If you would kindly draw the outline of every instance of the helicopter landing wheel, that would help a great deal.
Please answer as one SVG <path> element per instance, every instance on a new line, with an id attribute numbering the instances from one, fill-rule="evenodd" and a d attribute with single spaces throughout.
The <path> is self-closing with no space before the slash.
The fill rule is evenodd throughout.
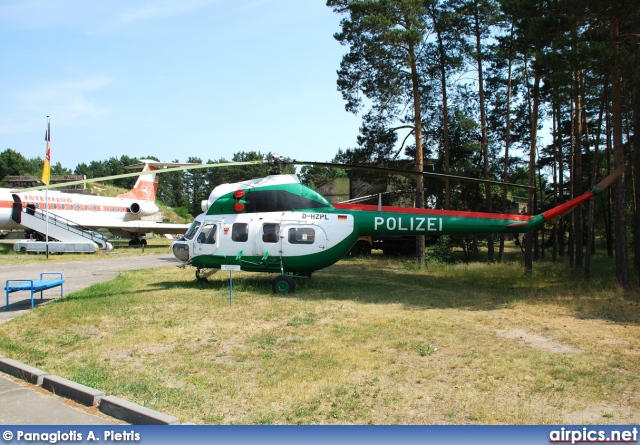
<path id="1" fill-rule="evenodd" d="M 294 292 L 295 288 L 295 284 L 292 278 L 286 275 L 279 275 L 273 280 L 272 285 L 273 292 L 282 294 Z"/>
<path id="2" fill-rule="evenodd" d="M 208 280 L 205 275 L 206 274 L 203 274 L 201 269 L 199 268 L 197 268 L 195 272 L 196 280 L 199 283 L 204 283 L 208 282 Z"/>
<path id="3" fill-rule="evenodd" d="M 197 268 L 195 272 L 196 281 L 199 283 L 204 283 L 208 282 L 208 278 L 214 274 L 219 270 L 217 269 L 211 269 Z"/>

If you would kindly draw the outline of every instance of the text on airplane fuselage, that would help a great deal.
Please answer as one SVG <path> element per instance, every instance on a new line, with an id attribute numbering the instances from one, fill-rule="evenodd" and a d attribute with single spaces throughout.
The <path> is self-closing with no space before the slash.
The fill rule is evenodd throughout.
<path id="1" fill-rule="evenodd" d="M 407 220 L 400 217 L 388 217 L 386 218 L 378 216 L 374 218 L 374 230 L 378 230 L 380 227 L 390 231 L 412 231 L 437 232 L 442 231 L 443 225 L 442 218 L 428 217 L 411 217 Z"/>
<path id="2" fill-rule="evenodd" d="M 47 201 L 52 203 L 57 202 L 69 203 L 73 202 L 71 198 L 54 196 L 51 196 L 46 199 L 45 196 L 33 195 L 24 195 L 20 198 L 25 201 L 32 202 L 38 201 L 43 202 Z"/>

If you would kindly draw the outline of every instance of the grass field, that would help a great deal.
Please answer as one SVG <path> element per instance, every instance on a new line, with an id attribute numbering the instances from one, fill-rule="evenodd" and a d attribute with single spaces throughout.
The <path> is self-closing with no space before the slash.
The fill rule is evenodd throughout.
<path id="1" fill-rule="evenodd" d="M 163 268 L 127 273 L 108 283 L 96 285 L 0 325 L 0 354 L 179 418 L 181 422 L 217 424 L 491 424 L 640 423 L 640 309 L 637 286 L 625 297 L 614 283 L 614 269 L 608 258 L 596 256 L 592 282 L 585 284 L 577 273 L 552 262 L 536 262 L 533 277 L 523 275 L 521 261 L 502 264 L 447 265 L 431 262 L 426 269 L 417 269 L 413 261 L 375 256 L 365 259 L 347 259 L 316 273 L 310 281 L 299 281 L 295 295 L 272 295 L 269 275 L 234 272 L 233 305 L 229 303 L 229 275 L 220 271 L 206 284 L 195 283 L 192 269 Z"/>

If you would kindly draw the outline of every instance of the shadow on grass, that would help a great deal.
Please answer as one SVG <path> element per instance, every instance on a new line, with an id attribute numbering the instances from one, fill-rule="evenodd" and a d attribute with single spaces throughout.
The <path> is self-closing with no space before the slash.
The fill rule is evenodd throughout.
<path id="1" fill-rule="evenodd" d="M 326 269 L 314 273 L 311 280 L 297 278 L 295 293 L 276 296 L 300 300 L 348 300 L 371 304 L 401 304 L 412 310 L 445 309 L 496 310 L 512 304 L 521 303 L 533 305 L 550 303 L 571 309 L 577 318 L 591 318 L 604 319 L 623 324 L 640 324 L 640 305 L 632 299 L 625 299 L 612 278 L 610 267 L 596 263 L 596 272 L 590 284 L 582 282 L 581 273 L 559 264 L 540 262 L 533 276 L 526 276 L 518 264 L 479 264 L 448 266 L 444 265 L 419 270 L 411 260 L 392 260 L 376 257 L 367 259 L 344 260 Z M 161 290 L 181 289 L 229 291 L 229 275 L 220 273 L 212 276 L 207 283 L 162 281 L 149 284 L 152 289 Z M 250 292 L 272 296 L 271 285 L 274 275 L 260 273 L 252 274 L 244 273 L 233 278 L 233 289 L 235 293 Z M 634 297 L 639 294 L 635 288 Z"/>

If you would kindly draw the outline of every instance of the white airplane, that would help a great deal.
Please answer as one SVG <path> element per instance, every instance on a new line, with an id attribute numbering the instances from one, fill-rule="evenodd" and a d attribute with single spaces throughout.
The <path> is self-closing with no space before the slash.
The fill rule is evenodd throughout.
<path id="1" fill-rule="evenodd" d="M 140 238 L 146 233 L 152 232 L 158 234 L 184 234 L 190 224 L 179 224 L 161 223 L 140 219 L 157 213 L 159 209 L 154 202 L 158 185 L 155 173 L 146 173 L 139 176 L 134 186 L 129 192 L 113 197 L 106 197 L 68 193 L 53 190 L 20 191 L 0 187 L 0 229 L 7 230 L 15 229 L 34 230 L 27 226 L 28 215 L 43 214 L 46 206 L 50 216 L 58 221 L 65 221 L 69 226 L 92 230 L 108 229 L 112 234 L 131 238 L 130 245 L 146 245 L 146 240 Z M 143 160 L 144 165 L 143 172 L 159 170 L 157 166 L 162 164 L 149 160 Z"/>

